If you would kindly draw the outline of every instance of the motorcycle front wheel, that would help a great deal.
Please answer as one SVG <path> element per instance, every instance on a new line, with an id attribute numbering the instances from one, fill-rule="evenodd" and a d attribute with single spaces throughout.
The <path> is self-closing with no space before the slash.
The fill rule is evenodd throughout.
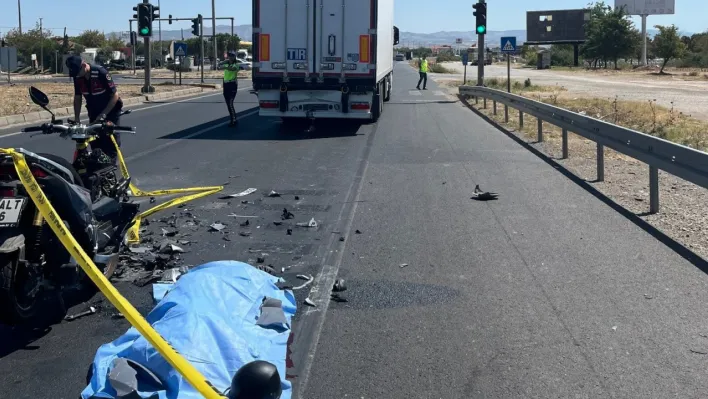
<path id="1" fill-rule="evenodd" d="M 0 254 L 0 303 L 0 322 L 7 324 L 20 324 L 27 321 L 36 315 L 38 308 L 38 303 L 41 291 L 38 288 L 39 283 L 26 266 L 18 260 L 17 252 L 8 254 Z"/>

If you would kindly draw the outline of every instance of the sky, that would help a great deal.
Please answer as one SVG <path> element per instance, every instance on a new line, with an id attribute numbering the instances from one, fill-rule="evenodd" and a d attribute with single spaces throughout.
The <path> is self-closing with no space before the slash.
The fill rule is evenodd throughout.
<path id="1" fill-rule="evenodd" d="M 43 27 L 50 28 L 56 35 L 61 35 L 65 26 L 70 37 L 86 29 L 96 29 L 108 32 L 128 30 L 128 20 L 133 14 L 132 7 L 137 4 L 137 0 L 113 0 L 106 2 L 90 1 L 86 3 L 57 0 L 21 0 L 23 29 L 34 26 L 43 17 Z M 469 31 L 474 29 L 473 4 L 476 0 L 395 0 L 395 23 L 403 32 L 430 33 L 440 31 Z M 525 11 L 584 8 L 591 0 L 488 0 L 488 31 L 525 29 Z M 648 26 L 676 24 L 682 32 L 703 32 L 708 30 L 708 0 L 676 0 L 676 15 L 652 16 L 648 17 Z M 160 0 L 161 15 L 166 18 L 169 13 L 176 17 L 191 18 L 198 14 L 211 15 L 211 0 Z M 234 17 L 236 25 L 251 24 L 251 0 L 214 0 L 217 17 Z M 18 25 L 17 0 L 0 0 L 0 35 Z M 192 24 L 188 21 L 168 25 L 165 21 L 162 25 L 163 29 L 189 29 Z M 637 27 L 640 27 L 639 18 L 635 18 Z M 614 0 L 607 0 L 608 4 L 614 5 Z M 159 0 L 151 0 L 155 5 Z M 224 21 L 223 25 L 228 25 L 228 21 Z"/>

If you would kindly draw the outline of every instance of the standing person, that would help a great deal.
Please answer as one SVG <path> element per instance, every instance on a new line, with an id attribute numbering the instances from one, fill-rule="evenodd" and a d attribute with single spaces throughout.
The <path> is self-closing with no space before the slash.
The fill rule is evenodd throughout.
<path id="1" fill-rule="evenodd" d="M 427 82 L 428 62 L 425 55 L 423 55 L 420 60 L 419 63 L 419 74 L 420 76 L 419 81 L 417 85 L 417 89 L 420 90 L 420 85 L 422 81 L 423 83 L 423 90 L 426 90 Z"/>
<path id="2" fill-rule="evenodd" d="M 236 52 L 232 51 L 228 51 L 228 58 L 223 65 L 224 70 L 223 87 L 223 93 L 229 113 L 231 122 L 230 122 L 229 126 L 236 126 L 238 122 L 236 118 L 236 112 L 234 108 L 234 102 L 238 89 L 238 71 L 240 70 L 240 66 L 236 58 Z"/>
<path id="3" fill-rule="evenodd" d="M 66 65 L 69 71 L 69 76 L 73 78 L 74 84 L 74 122 L 79 123 L 82 103 L 85 98 L 90 123 L 110 122 L 116 125 L 120 125 L 120 116 L 123 104 L 122 100 L 117 92 L 117 87 L 106 69 L 100 66 L 90 65 L 85 62 L 77 54 L 67 58 Z M 91 143 L 93 149 L 99 149 L 115 162 L 117 155 L 117 150 L 108 136 L 101 136 Z M 119 146 L 121 142 L 119 133 L 113 133 Z"/>

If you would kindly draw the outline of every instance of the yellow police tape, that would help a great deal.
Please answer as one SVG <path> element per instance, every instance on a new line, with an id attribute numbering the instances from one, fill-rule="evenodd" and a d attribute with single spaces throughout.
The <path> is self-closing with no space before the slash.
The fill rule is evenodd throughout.
<path id="1" fill-rule="evenodd" d="M 94 283 L 109 300 L 126 318 L 181 375 L 202 395 L 208 399 L 223 399 L 222 395 L 216 391 L 200 372 L 178 353 L 168 343 L 115 288 L 96 266 L 74 238 L 45 195 L 35 179 L 23 155 L 11 149 L 0 149 L 0 154 L 6 154 L 12 157 L 21 182 L 41 214 L 64 246 Z"/>
<path id="2" fill-rule="evenodd" d="M 140 243 L 139 235 L 139 231 L 142 219 L 162 210 L 200 198 L 214 194 L 223 190 L 223 186 L 200 187 L 175 189 L 169 189 L 146 192 L 139 189 L 131 182 L 129 187 L 134 197 L 149 197 L 169 195 L 184 193 L 196 193 L 173 199 L 141 213 L 135 217 L 133 225 L 128 229 L 126 239 L 128 244 Z M 125 161 L 114 136 L 110 136 L 117 151 L 117 155 L 121 172 L 126 179 L 130 177 Z"/>

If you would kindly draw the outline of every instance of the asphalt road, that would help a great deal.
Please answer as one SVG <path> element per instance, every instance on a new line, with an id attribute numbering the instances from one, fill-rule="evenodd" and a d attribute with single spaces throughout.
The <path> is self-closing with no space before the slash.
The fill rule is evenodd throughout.
<path id="1" fill-rule="evenodd" d="M 209 197 L 190 204 L 201 221 L 222 221 L 239 231 L 227 214 L 251 215 L 250 237 L 231 236 L 231 242 L 205 228 L 194 230 L 184 262 L 193 264 L 224 259 L 252 261 L 263 252 L 274 268 L 293 266 L 283 274 L 291 282 L 300 272 L 317 276 L 310 295 L 317 308 L 301 305 L 306 290 L 298 291 L 299 307 L 294 330 L 292 379 L 301 398 L 398 398 L 701 397 L 708 387 L 705 366 L 708 349 L 708 279 L 706 262 L 689 262 L 588 191 L 456 102 L 429 81 L 427 91 L 414 90 L 417 74 L 402 62 L 396 69 L 393 96 L 377 124 L 321 123 L 313 134 L 281 130 L 278 120 L 249 115 L 256 103 L 246 88 L 236 100 L 244 116 L 238 129 L 226 128 L 225 109 L 219 94 L 144 107 L 121 121 L 138 127 L 138 135 L 123 137 L 123 148 L 139 187 L 149 189 L 228 183 L 227 194 L 257 187 L 248 204 Z M 83 386 L 87 367 L 98 347 L 126 331 L 127 321 L 111 319 L 111 310 L 103 300 L 104 308 L 96 315 L 40 331 L 0 327 L 0 391 L 14 398 L 75 398 Z M 0 136 L 3 145 L 70 155 L 72 146 L 54 137 Z M 320 224 L 316 229 L 294 229 L 292 237 L 273 223 L 286 206 L 300 223 L 314 217 Z M 122 282 L 116 287 L 144 313 L 151 308 L 150 290 Z M 336 276 L 345 279 L 347 303 L 329 303 L 329 291 Z M 470 200 L 475 184 L 501 194 L 498 201 L 484 203 Z M 271 189 L 282 193 L 281 198 L 264 198 Z"/>

